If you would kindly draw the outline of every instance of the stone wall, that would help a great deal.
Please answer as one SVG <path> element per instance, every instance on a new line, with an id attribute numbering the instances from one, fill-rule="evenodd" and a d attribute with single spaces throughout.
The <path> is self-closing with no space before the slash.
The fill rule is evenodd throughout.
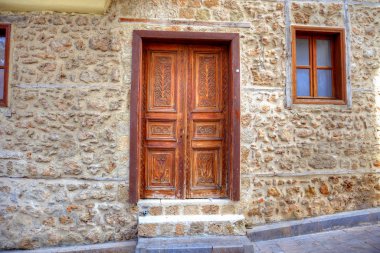
<path id="1" fill-rule="evenodd" d="M 131 54 L 132 31 L 136 29 L 217 32 L 239 32 L 241 39 L 241 201 L 234 204 L 234 210 L 245 215 L 248 226 L 269 222 L 307 217 L 376 206 L 380 205 L 380 55 L 380 4 L 377 0 L 369 1 L 330 0 L 320 1 L 190 0 L 120 0 L 113 2 L 106 15 L 92 15 L 53 13 L 0 13 L 0 22 L 12 22 L 12 42 L 10 90 L 10 107 L 0 109 L 0 249 L 27 248 L 124 240 L 136 237 L 137 224 L 137 206 L 128 204 L 129 129 Z M 350 99 L 348 106 L 320 105 L 288 105 L 289 95 L 285 92 L 289 86 L 289 26 L 294 24 L 345 27 L 347 32 L 348 66 L 348 84 Z M 251 23 L 251 28 L 226 28 L 215 23 L 201 26 L 124 22 L 119 22 L 119 17 L 244 22 Z"/>

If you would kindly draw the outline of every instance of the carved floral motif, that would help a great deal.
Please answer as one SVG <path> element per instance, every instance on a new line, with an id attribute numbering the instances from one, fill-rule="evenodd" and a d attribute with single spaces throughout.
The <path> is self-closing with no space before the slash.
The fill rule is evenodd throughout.
<path id="1" fill-rule="evenodd" d="M 169 106 L 171 103 L 171 75 L 172 59 L 169 57 L 160 56 L 162 57 L 158 57 L 155 65 L 154 74 L 154 85 L 153 83 L 154 89 L 154 106 L 160 107 L 161 106 Z"/>
<path id="2" fill-rule="evenodd" d="M 196 130 L 196 134 L 201 135 L 215 135 L 217 130 L 216 126 L 214 125 L 203 125 L 201 126 L 197 126 Z"/>
<path id="3" fill-rule="evenodd" d="M 168 183 L 170 182 L 169 175 L 169 171 L 170 163 L 170 159 L 168 154 L 157 154 L 153 156 L 153 182 L 162 183 Z"/>
<path id="4" fill-rule="evenodd" d="M 199 58 L 199 86 L 198 90 L 199 102 L 199 106 L 204 107 L 215 107 L 217 102 L 216 101 L 216 63 L 216 56 L 204 56 Z"/>
<path id="5" fill-rule="evenodd" d="M 213 169 L 215 165 L 214 162 L 214 154 L 212 153 L 201 153 L 197 155 L 197 159 L 198 183 L 212 183 L 214 182 L 213 173 Z"/>
<path id="6" fill-rule="evenodd" d="M 171 135 L 173 133 L 172 128 L 172 126 L 161 126 L 155 125 L 151 127 L 151 133 L 154 135 Z"/>

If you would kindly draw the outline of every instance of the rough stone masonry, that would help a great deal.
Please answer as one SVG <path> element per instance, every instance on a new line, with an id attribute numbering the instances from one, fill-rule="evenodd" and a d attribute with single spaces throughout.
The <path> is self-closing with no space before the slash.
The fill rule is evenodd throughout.
<path id="1" fill-rule="evenodd" d="M 233 205 L 234 212 L 244 214 L 248 226 L 372 207 L 380 205 L 380 4 L 377 0 L 314 0 L 119 0 L 113 1 L 106 15 L 92 15 L 46 12 L 0 12 L 0 22 L 12 23 L 11 52 L 10 107 L 0 109 L 0 249 L 26 249 L 50 246 L 83 244 L 125 240 L 137 237 L 137 207 L 128 203 L 129 141 L 131 54 L 132 31 L 138 29 L 177 31 L 234 32 L 241 35 L 241 200 Z M 304 25 L 345 27 L 347 36 L 347 83 L 350 93 L 348 106 L 326 105 L 288 105 L 289 95 L 285 92 L 289 83 L 289 44 L 289 25 Z M 213 21 L 242 21 L 251 23 L 250 28 L 228 28 L 215 25 L 202 26 L 120 22 L 119 17 Z"/>

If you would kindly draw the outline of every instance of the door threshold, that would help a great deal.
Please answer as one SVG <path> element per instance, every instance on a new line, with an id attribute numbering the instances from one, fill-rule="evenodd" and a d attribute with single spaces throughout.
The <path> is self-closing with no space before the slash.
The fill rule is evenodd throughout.
<path id="1" fill-rule="evenodd" d="M 192 204 L 203 205 L 212 204 L 219 205 L 223 205 L 236 203 L 236 202 L 229 199 L 220 199 L 211 198 L 207 199 L 141 199 L 137 202 L 139 206 L 145 205 L 143 206 L 160 205 L 188 205 Z"/>

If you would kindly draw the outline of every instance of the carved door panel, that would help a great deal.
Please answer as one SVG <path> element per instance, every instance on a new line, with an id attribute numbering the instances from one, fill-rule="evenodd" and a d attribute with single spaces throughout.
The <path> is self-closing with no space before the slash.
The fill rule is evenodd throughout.
<path id="1" fill-rule="evenodd" d="M 189 162 L 187 173 L 187 198 L 194 198 L 226 197 L 226 147 L 225 131 L 228 123 L 226 98 L 227 94 L 228 74 L 227 50 L 223 47 L 197 46 L 191 46 L 189 49 L 189 59 L 190 63 L 189 72 L 189 82 L 191 89 L 188 89 L 187 113 L 188 139 L 187 158 Z"/>
<path id="2" fill-rule="evenodd" d="M 181 133 L 183 133 L 183 93 L 180 87 L 185 80 L 182 73 L 184 68 L 183 64 L 184 52 L 183 47 L 176 45 L 169 45 L 149 44 L 144 47 L 144 61 L 143 113 L 142 127 L 143 131 L 142 152 L 141 189 L 142 197 L 149 198 L 179 198 L 183 197 L 182 187 L 180 181 L 183 176 L 183 143 Z"/>
<path id="3" fill-rule="evenodd" d="M 144 64 L 143 79 L 142 112 L 141 169 L 141 184 L 140 192 L 142 198 L 197 198 L 226 197 L 227 162 L 225 156 L 227 151 L 225 133 L 228 122 L 227 113 L 227 94 L 228 70 L 227 51 L 225 47 L 203 46 L 195 46 L 176 44 L 159 44 L 149 43 L 144 46 L 143 54 Z"/>

